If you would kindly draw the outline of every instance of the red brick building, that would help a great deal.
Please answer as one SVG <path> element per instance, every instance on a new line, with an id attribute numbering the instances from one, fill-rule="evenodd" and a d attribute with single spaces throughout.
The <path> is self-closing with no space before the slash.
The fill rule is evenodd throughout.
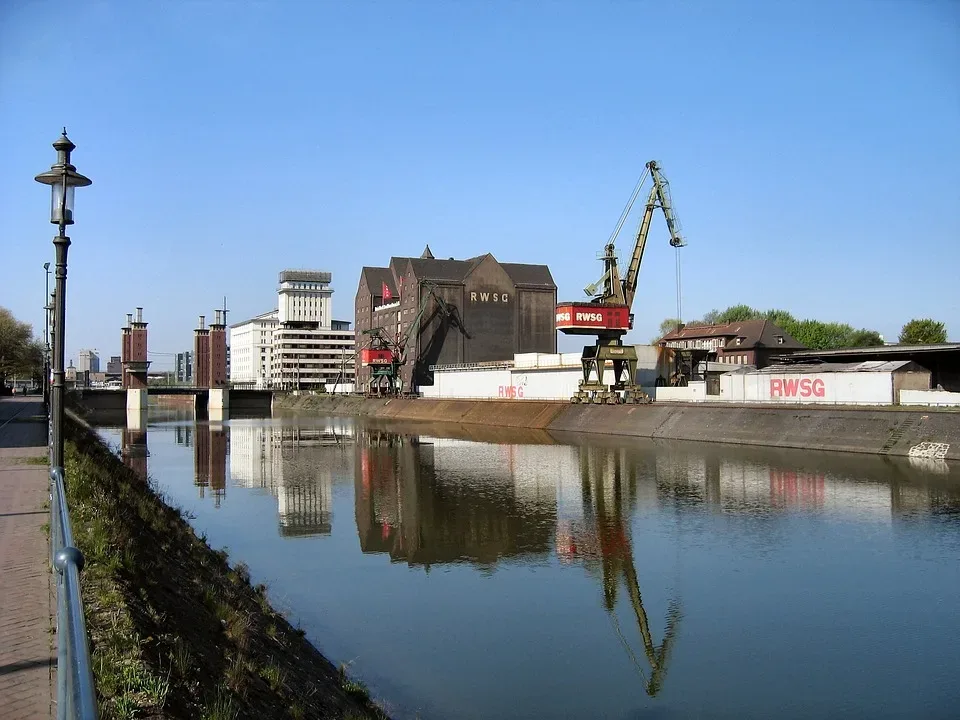
<path id="1" fill-rule="evenodd" d="M 767 320 L 750 320 L 719 325 L 702 325 L 684 326 L 665 335 L 658 342 L 659 347 L 677 350 L 683 355 L 689 355 L 695 365 L 703 360 L 720 363 L 754 365 L 759 369 L 771 364 L 771 357 L 806 348 L 781 328 Z"/>

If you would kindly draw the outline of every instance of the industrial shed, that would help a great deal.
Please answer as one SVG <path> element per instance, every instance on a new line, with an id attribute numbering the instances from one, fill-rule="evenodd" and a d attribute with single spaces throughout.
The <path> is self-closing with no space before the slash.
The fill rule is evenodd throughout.
<path id="1" fill-rule="evenodd" d="M 853 363 L 813 363 L 774 365 L 758 370 L 745 368 L 721 376 L 719 400 L 738 403 L 767 403 L 885 405 L 899 404 L 900 390 L 928 390 L 930 386 L 931 372 L 911 361 L 895 361 L 869 361 Z"/>

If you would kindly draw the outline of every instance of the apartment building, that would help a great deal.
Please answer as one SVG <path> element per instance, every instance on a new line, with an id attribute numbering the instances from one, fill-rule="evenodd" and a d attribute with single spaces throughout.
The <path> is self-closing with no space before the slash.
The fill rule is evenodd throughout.
<path id="1" fill-rule="evenodd" d="M 231 351 L 230 378 L 232 386 L 263 389 L 302 390 L 319 390 L 329 383 L 354 383 L 354 332 L 349 321 L 332 320 L 332 275 L 328 272 L 305 270 L 284 270 L 279 275 L 277 309 L 230 326 L 230 344 Z"/>

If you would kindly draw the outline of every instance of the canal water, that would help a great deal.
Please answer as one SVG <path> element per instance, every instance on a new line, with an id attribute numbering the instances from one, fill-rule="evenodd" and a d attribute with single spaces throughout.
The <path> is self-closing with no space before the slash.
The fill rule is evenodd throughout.
<path id="1" fill-rule="evenodd" d="M 335 417 L 198 422 L 168 415 L 153 418 L 146 433 L 103 427 L 100 432 L 132 468 L 145 474 L 192 515 L 195 528 L 269 587 L 270 598 L 334 663 L 345 663 L 395 718 L 803 718 L 956 718 L 960 708 L 960 468 L 937 461 L 591 437 L 497 428 L 385 424 Z"/>

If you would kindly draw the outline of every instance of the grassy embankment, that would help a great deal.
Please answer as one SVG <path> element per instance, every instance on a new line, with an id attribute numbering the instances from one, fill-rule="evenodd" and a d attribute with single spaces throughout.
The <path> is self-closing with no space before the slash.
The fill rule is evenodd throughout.
<path id="1" fill-rule="evenodd" d="M 101 714 L 105 718 L 193 718 L 213 720 L 239 718 L 386 718 L 370 701 L 366 689 L 330 663 L 268 602 L 264 585 L 251 586 L 248 570 L 242 563 L 230 568 L 225 551 L 214 551 L 192 529 L 179 510 L 168 505 L 151 486 L 123 464 L 89 429 L 71 420 L 66 423 L 68 442 L 66 456 L 68 499 L 75 540 L 87 560 L 82 575 L 82 590 Z"/>

